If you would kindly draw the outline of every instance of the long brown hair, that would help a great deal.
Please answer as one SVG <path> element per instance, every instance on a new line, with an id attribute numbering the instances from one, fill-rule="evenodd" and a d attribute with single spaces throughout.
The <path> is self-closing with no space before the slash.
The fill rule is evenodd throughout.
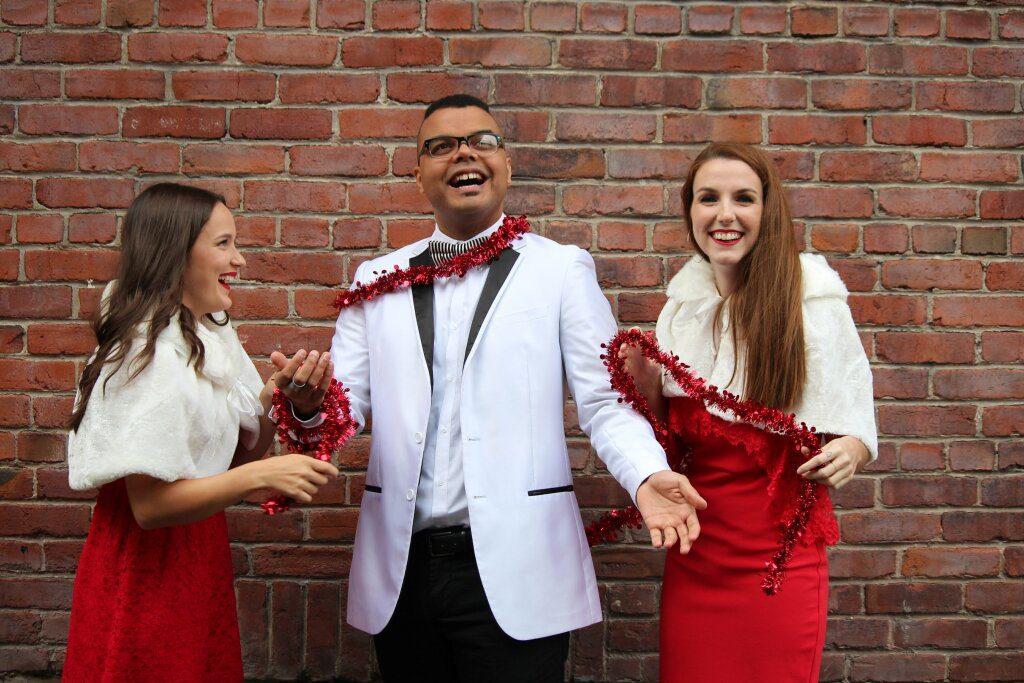
<path id="1" fill-rule="evenodd" d="M 125 216 L 122 229 L 121 257 L 115 287 L 93 318 L 92 327 L 98 342 L 96 354 L 85 366 L 79 384 L 79 397 L 69 421 L 71 430 L 77 430 L 85 414 L 90 397 L 104 365 L 109 362 L 116 365 L 104 384 L 121 368 L 137 335 L 138 326 L 148 323 L 145 344 L 130 365 L 130 382 L 153 360 L 157 336 L 168 326 L 172 317 L 177 313 L 182 334 L 190 347 L 189 361 L 200 371 L 204 358 L 204 347 L 196 333 L 196 320 L 183 301 L 184 276 L 190 251 L 216 205 L 225 202 L 224 197 L 203 189 L 171 183 L 160 183 L 147 188 L 134 199 Z M 227 318 L 219 322 L 208 316 L 216 324 L 226 324 Z"/>
<path id="2" fill-rule="evenodd" d="M 694 198 L 694 179 L 700 167 L 712 159 L 730 159 L 745 162 L 758 176 L 762 185 L 763 207 L 759 235 L 751 250 L 740 262 L 736 287 L 723 304 L 731 313 L 734 347 L 738 355 L 741 339 L 745 348 L 745 398 L 783 410 L 793 408 L 800 401 L 806 377 L 805 353 L 802 314 L 802 271 L 788 202 L 775 165 L 761 150 L 747 145 L 732 143 L 711 143 L 701 151 L 690 166 L 682 196 L 685 217 L 691 242 L 706 260 L 707 256 L 697 245 L 691 215 Z"/>

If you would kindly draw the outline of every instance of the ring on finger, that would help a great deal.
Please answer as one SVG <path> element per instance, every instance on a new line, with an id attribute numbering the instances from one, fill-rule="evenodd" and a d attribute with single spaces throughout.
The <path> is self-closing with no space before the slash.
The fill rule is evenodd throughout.
<path id="1" fill-rule="evenodd" d="M 289 383 L 288 388 L 293 389 L 301 389 L 305 387 L 307 383 L 303 381 L 301 384 L 296 382 L 292 379 Z"/>

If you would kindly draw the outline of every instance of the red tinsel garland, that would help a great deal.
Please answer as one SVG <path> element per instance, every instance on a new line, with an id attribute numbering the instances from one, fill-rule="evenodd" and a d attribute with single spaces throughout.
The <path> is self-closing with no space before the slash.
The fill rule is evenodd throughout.
<path id="1" fill-rule="evenodd" d="M 515 218 L 506 216 L 501 226 L 481 244 L 440 264 L 434 265 L 412 266 L 403 269 L 396 266 L 393 271 L 373 271 L 379 277 L 372 282 L 364 284 L 356 282 L 356 287 L 339 294 L 333 304 L 339 311 L 390 292 L 415 285 L 427 285 L 435 280 L 454 276 L 461 277 L 473 268 L 493 262 L 516 238 L 529 231 L 529 225 L 525 216 Z"/>
<path id="2" fill-rule="evenodd" d="M 354 288 L 338 295 L 334 304 L 339 311 L 402 288 L 430 284 L 436 279 L 464 276 L 471 269 L 494 261 L 512 242 L 530 229 L 525 215 L 515 218 L 506 216 L 501 226 L 481 244 L 440 264 L 428 266 L 413 266 L 403 269 L 396 266 L 393 271 L 382 273 L 375 281 L 364 284 L 357 282 Z M 316 443 L 315 451 L 310 455 L 328 463 L 335 451 L 356 432 L 356 423 L 351 419 L 349 402 L 345 394 L 349 390 L 333 379 L 320 409 L 326 420 L 316 428 L 305 429 L 293 415 L 290 402 L 280 390 L 275 390 L 272 401 L 276 408 L 278 436 L 282 444 L 287 444 L 289 452 L 301 452 L 312 443 Z M 278 496 L 263 502 L 262 507 L 266 513 L 272 515 L 287 510 L 294 502 L 283 496 Z"/>
<path id="3" fill-rule="evenodd" d="M 645 357 L 663 367 L 687 395 L 702 402 L 707 407 L 714 407 L 732 414 L 742 421 L 786 437 L 796 450 L 807 447 L 814 456 L 820 451 L 820 436 L 804 423 L 797 423 L 794 415 L 750 401 L 744 401 L 734 394 L 717 388 L 689 371 L 676 355 L 661 350 L 651 335 L 637 330 L 621 330 L 603 347 L 608 351 L 601 357 L 609 371 L 611 386 L 621 394 L 619 402 L 626 402 L 650 422 L 660 443 L 667 448 L 669 436 L 668 426 L 656 416 L 619 356 L 619 349 L 624 344 L 635 345 Z M 761 583 L 766 595 L 777 595 L 796 541 L 803 535 L 818 494 L 818 484 L 804 479 L 801 484 L 797 509 L 790 519 L 784 522 L 780 547 L 766 563 L 767 574 Z M 639 527 L 641 520 L 635 507 L 608 513 L 586 527 L 587 537 L 591 544 L 614 539 L 617 531 L 626 526 Z"/>
<path id="4" fill-rule="evenodd" d="M 320 410 L 324 417 L 324 422 L 314 428 L 304 428 L 293 413 L 290 401 L 279 388 L 273 392 L 272 403 L 276 412 L 278 438 L 281 443 L 286 445 L 290 453 L 302 452 L 315 444 L 310 456 L 325 462 L 330 462 L 333 454 L 338 448 L 350 439 L 357 429 L 357 423 L 351 418 L 350 403 L 347 396 L 348 389 L 343 387 L 336 379 L 332 379 L 323 400 Z M 272 515 L 285 511 L 290 508 L 294 501 L 284 496 L 274 496 L 260 505 L 267 514 Z"/>

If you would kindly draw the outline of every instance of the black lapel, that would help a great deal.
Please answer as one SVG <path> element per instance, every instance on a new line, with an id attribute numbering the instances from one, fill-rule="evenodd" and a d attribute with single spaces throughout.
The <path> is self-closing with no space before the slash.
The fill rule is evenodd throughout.
<path id="1" fill-rule="evenodd" d="M 481 326 L 488 313 L 495 298 L 505 281 L 520 253 L 508 246 L 490 266 L 487 276 L 476 307 L 466 346 L 465 361 L 472 349 Z"/>
<path id="2" fill-rule="evenodd" d="M 432 387 L 433 383 L 432 372 L 432 359 L 434 332 L 434 293 L 432 284 L 415 285 L 411 287 L 416 319 L 423 353 Z M 410 259 L 410 266 L 428 266 L 433 264 L 429 249 L 425 249 L 421 254 L 415 256 Z"/>

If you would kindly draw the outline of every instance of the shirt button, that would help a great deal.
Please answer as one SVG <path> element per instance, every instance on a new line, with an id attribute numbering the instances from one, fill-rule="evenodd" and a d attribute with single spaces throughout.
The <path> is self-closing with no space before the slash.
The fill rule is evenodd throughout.
<path id="1" fill-rule="evenodd" d="M 406 492 L 406 497 L 408 501 L 412 501 L 415 497 L 415 493 L 413 489 L 408 489 Z"/>
<path id="2" fill-rule="evenodd" d="M 414 435 L 414 439 L 416 443 L 422 443 L 423 439 L 423 434 L 417 431 Z"/>
<path id="3" fill-rule="evenodd" d="M 446 434 L 448 431 L 446 427 L 441 427 L 440 430 L 441 433 Z"/>
<path id="4" fill-rule="evenodd" d="M 453 382 L 454 380 L 454 376 L 450 375 L 446 378 L 448 382 Z"/>

